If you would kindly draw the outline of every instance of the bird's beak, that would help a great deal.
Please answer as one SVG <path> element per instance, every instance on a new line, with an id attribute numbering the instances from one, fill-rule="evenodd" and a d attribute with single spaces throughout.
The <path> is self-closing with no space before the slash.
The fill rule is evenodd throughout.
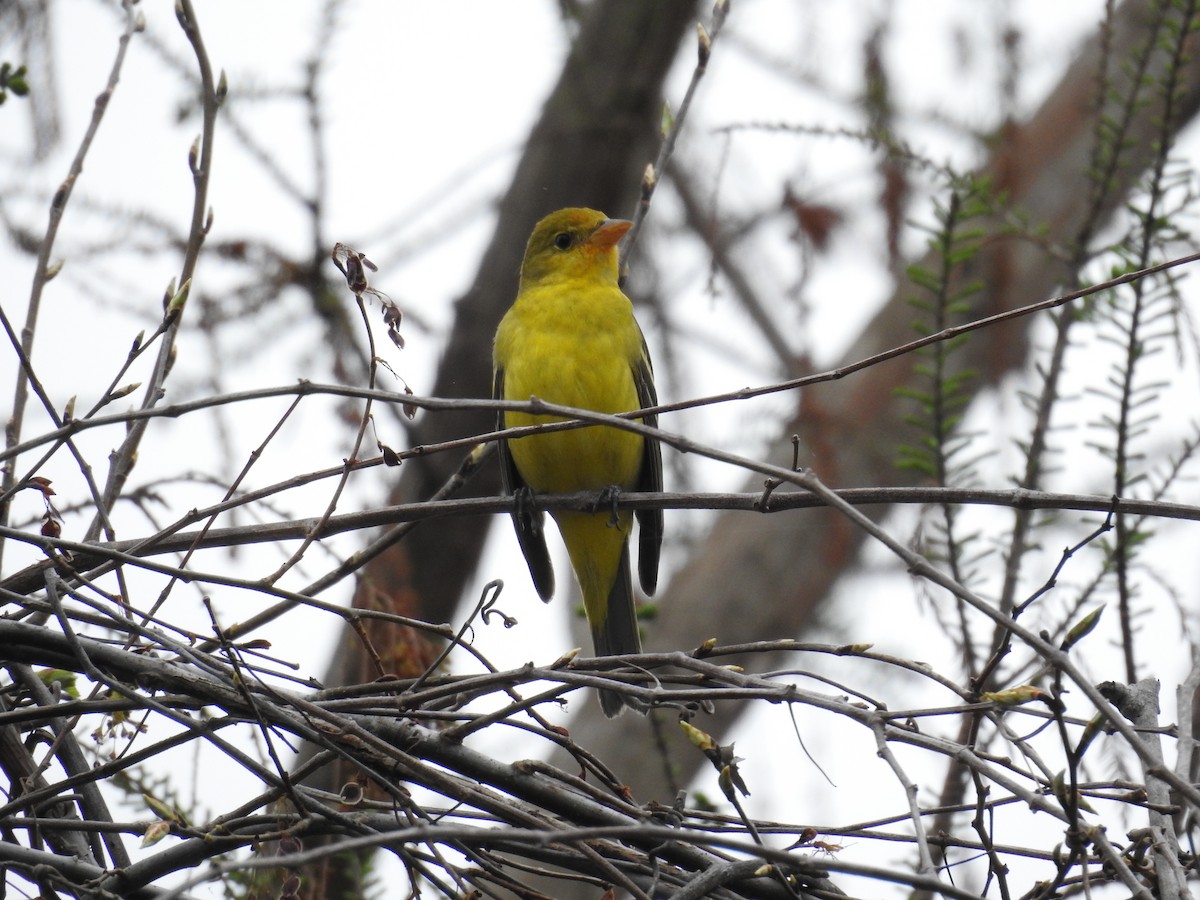
<path id="1" fill-rule="evenodd" d="M 600 223 L 587 239 L 589 245 L 605 248 L 614 246 L 629 230 L 633 224 L 630 220 L 609 218 Z"/>

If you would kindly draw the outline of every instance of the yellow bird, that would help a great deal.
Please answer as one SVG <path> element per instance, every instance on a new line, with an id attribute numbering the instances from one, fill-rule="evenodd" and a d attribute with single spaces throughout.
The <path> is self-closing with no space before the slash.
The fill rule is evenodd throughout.
<path id="1" fill-rule="evenodd" d="M 497 399 L 526 401 L 535 396 L 547 402 L 611 414 L 657 405 L 650 357 L 630 302 L 618 286 L 618 242 L 632 224 L 589 209 L 562 209 L 541 220 L 530 237 L 522 264 L 518 296 L 498 327 L 494 347 L 494 395 Z M 605 425 L 528 436 L 499 443 L 504 489 L 528 500 L 531 493 L 662 491 L 662 472 L 659 442 Z M 629 554 L 632 514 L 599 508 L 595 512 L 553 511 L 580 586 L 597 656 L 639 653 L 641 648 L 633 598 Z M 546 601 L 554 594 L 554 576 L 544 536 L 542 513 L 519 501 L 512 518 L 538 594 Z M 662 510 L 639 511 L 639 581 L 648 595 L 655 591 L 663 524 Z M 501 428 L 563 421 L 560 417 L 509 411 L 498 415 Z M 599 701 L 606 716 L 613 717 L 627 704 L 619 694 L 602 690 Z M 655 427 L 658 417 L 648 414 L 642 421 Z"/>

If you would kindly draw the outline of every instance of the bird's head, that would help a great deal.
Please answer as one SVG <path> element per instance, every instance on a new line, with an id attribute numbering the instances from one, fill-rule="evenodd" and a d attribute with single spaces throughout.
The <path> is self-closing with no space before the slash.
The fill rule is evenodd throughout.
<path id="1" fill-rule="evenodd" d="M 522 286 L 557 280 L 583 279 L 616 283 L 618 275 L 618 260 L 617 243 L 633 224 L 629 221 L 609 218 L 596 210 L 581 208 L 566 208 L 550 214 L 538 223 L 529 239 L 521 269 Z"/>

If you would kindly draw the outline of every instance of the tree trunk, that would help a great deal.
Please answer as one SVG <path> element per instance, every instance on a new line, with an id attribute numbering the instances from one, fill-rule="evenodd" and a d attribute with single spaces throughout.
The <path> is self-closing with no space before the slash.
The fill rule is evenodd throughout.
<path id="1" fill-rule="evenodd" d="M 692 649 L 711 637 L 724 644 L 801 636 L 843 574 L 854 569 L 863 537 L 829 509 L 773 515 L 724 512 L 658 600 L 659 614 L 648 630 L 648 650 Z M 1006 211 L 1046 227 L 1044 246 L 1073 248 L 1123 204 L 1155 154 L 1163 117 L 1161 94 L 1166 51 L 1155 53 L 1143 78 L 1139 106 L 1132 111 L 1123 156 L 1107 191 L 1098 193 L 1088 176 L 1097 118 L 1102 38 L 1099 34 L 1088 43 L 1036 113 L 1026 123 L 1006 127 L 982 170 L 1009 199 Z M 791 466 L 791 434 L 798 434 L 808 455 L 800 460 L 833 487 L 917 484 L 919 472 L 898 468 L 898 445 L 917 437 L 905 418 L 915 407 L 897 395 L 897 388 L 922 386 L 914 353 L 805 390 L 792 419 L 782 426 L 768 456 L 776 466 Z M 569 725 L 573 736 L 628 781 L 637 800 L 669 802 L 706 762 L 684 739 L 671 714 L 662 713 L 658 736 L 651 722 L 627 715 L 618 728 L 586 709 Z M 1058 293 L 1076 277 L 1059 257 L 1023 238 L 1005 237 L 998 231 L 956 277 L 961 284 L 979 278 L 986 284 L 970 317 L 977 318 L 1029 304 Z M 1160 36 L 1158 3 L 1125 2 L 1114 17 L 1107 73 L 1114 82 L 1105 99 L 1104 115 L 1120 122 L 1122 104 L 1135 94 L 1129 62 Z M 978 388 L 987 388 L 1027 362 L 1029 318 L 972 335 L 955 356 L 957 365 L 979 372 Z M 909 301 L 921 291 L 905 277 L 836 366 L 852 363 L 912 339 L 915 313 Z M 1190 122 L 1200 101 L 1200 59 L 1193 34 L 1173 131 Z M 726 704 L 696 724 L 719 738 L 739 717 L 743 708 Z M 742 490 L 762 491 L 762 477 L 751 477 Z M 777 664 L 760 657 L 753 662 L 756 671 Z M 941 261 L 931 255 L 918 264 L 936 269 Z M 866 511 L 878 520 L 888 511 L 879 506 Z M 656 766 L 646 761 L 661 758 L 664 739 L 668 757 Z"/>

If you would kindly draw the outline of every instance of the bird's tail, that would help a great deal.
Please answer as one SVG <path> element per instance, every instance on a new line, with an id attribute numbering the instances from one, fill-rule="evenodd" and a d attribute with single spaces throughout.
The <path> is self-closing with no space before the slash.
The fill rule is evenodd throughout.
<path id="1" fill-rule="evenodd" d="M 600 622 L 592 621 L 591 628 L 596 656 L 608 656 L 641 653 L 641 647 L 633 595 L 629 554 L 629 542 L 625 541 L 617 573 L 608 597 L 605 614 Z M 601 708 L 606 717 L 612 718 L 618 715 L 628 704 L 620 693 L 601 690 L 599 694 Z"/>

